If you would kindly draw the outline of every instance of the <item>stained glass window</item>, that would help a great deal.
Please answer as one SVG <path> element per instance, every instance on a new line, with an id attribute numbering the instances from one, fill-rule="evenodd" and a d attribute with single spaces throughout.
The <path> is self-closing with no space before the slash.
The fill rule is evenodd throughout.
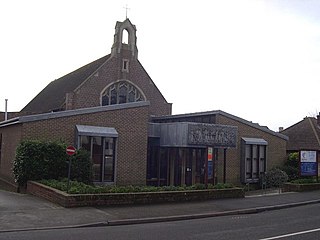
<path id="1" fill-rule="evenodd" d="M 144 96 L 139 89 L 138 89 L 133 85 L 126 81 L 121 81 L 113 84 L 106 88 L 106 90 L 102 93 L 102 97 L 101 102 L 102 106 L 107 105 L 119 104 L 131 102 L 145 101 L 145 97 Z"/>

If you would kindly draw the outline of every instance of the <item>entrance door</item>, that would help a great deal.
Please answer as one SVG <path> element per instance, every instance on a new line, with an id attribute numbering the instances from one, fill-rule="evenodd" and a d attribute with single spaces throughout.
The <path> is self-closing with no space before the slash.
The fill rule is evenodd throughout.
<path id="1" fill-rule="evenodd" d="M 85 149 L 90 152 L 91 157 L 93 165 L 93 182 L 114 182 L 115 178 L 115 156 L 116 142 L 116 138 L 108 137 L 98 137 L 80 136 L 80 147 Z"/>

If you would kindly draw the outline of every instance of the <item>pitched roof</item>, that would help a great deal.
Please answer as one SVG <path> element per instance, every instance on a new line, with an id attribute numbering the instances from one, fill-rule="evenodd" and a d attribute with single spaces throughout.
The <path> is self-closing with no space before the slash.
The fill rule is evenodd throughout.
<path id="1" fill-rule="evenodd" d="M 281 132 L 281 133 L 286 135 L 290 138 L 287 144 L 287 150 L 290 151 L 298 151 L 302 149 L 316 150 L 320 150 L 320 127 L 317 123 L 317 119 L 312 117 L 306 117 L 301 121 L 297 123 L 282 131 Z"/>
<path id="2" fill-rule="evenodd" d="M 20 111 L 28 114 L 38 113 L 51 112 L 61 108 L 65 101 L 66 94 L 73 91 L 83 82 L 97 70 L 103 63 L 109 59 L 110 55 L 109 54 L 86 65 L 60 78 L 55 80 L 50 83 L 32 100 Z"/>

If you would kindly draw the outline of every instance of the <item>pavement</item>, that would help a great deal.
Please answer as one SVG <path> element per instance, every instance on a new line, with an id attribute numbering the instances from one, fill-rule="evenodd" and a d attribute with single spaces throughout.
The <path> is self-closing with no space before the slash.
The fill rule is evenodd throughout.
<path id="1" fill-rule="evenodd" d="M 168 221 L 184 220 L 209 217 L 214 217 L 230 215 L 250 214 L 310 204 L 320 204 L 320 191 L 305 192 L 301 193 L 295 192 L 281 193 L 277 190 L 257 191 L 247 192 L 245 198 L 231 199 L 224 199 L 195 202 L 188 202 L 124 206 L 98 207 L 64 208 L 48 201 L 26 194 L 21 194 L 0 190 L 0 233 L 5 232 L 24 231 L 67 228 L 72 228 L 102 226 L 111 226 L 129 224 L 150 223 Z"/>

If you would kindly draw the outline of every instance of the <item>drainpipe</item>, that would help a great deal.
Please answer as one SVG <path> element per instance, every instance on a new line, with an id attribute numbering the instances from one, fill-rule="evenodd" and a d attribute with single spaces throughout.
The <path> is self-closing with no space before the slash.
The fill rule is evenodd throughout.
<path id="1" fill-rule="evenodd" d="M 8 99 L 5 99 L 5 119 L 3 120 L 7 121 L 8 119 L 7 105 Z"/>

